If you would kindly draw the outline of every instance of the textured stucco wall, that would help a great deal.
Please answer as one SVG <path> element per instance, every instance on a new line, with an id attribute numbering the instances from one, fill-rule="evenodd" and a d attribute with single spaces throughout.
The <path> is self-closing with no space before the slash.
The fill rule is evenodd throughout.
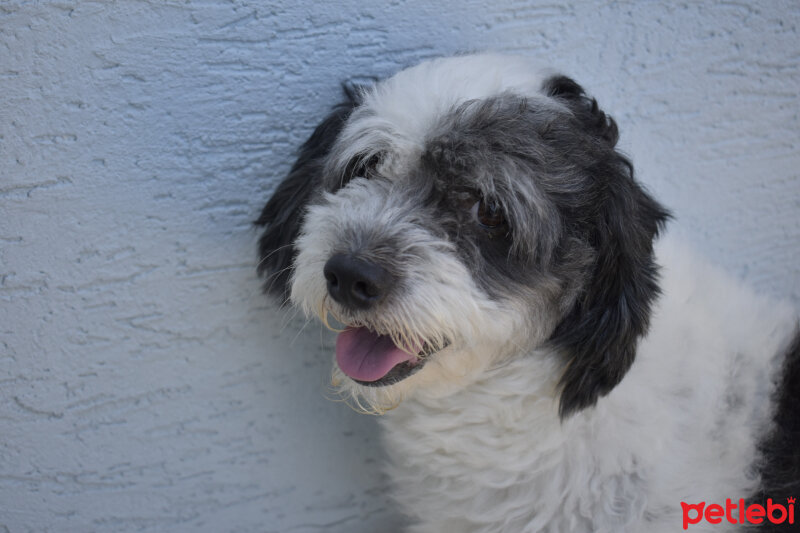
<path id="1" fill-rule="evenodd" d="M 387 499 L 375 422 L 325 398 L 331 337 L 292 314 L 279 312 L 261 296 L 255 274 L 255 233 L 249 224 L 291 162 L 292 152 L 338 95 L 338 81 L 351 76 L 386 75 L 423 58 L 466 50 L 505 50 L 537 56 L 582 81 L 621 125 L 623 147 L 631 154 L 643 181 L 676 213 L 680 224 L 714 260 L 759 289 L 800 302 L 800 115 L 800 5 L 796 1 L 676 3 L 441 0 L 305 2 L 277 1 L 28 2 L 15 0 L 0 2 L 0 532 L 52 531 L 389 532 L 396 518 Z"/>

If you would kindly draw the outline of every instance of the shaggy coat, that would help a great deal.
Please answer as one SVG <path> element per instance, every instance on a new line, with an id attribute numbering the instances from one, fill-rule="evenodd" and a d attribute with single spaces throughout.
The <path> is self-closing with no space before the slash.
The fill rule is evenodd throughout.
<path id="1" fill-rule="evenodd" d="M 333 318 L 344 328 L 337 340 L 332 382 L 344 396 L 366 412 L 381 413 L 397 502 L 412 520 L 412 532 L 675 532 L 683 529 L 682 503 L 725 503 L 726 498 L 781 501 L 800 494 L 799 423 L 793 402 L 800 399 L 800 349 L 791 343 L 798 325 L 794 309 L 763 299 L 697 257 L 672 234 L 659 237 L 670 215 L 634 180 L 632 163 L 617 150 L 618 126 L 573 79 L 533 67 L 525 59 L 488 54 L 431 60 L 370 86 L 345 85 L 346 100 L 327 116 L 300 150 L 297 161 L 261 213 L 260 266 L 268 291 L 327 322 Z M 690 527 L 694 531 L 741 530 L 725 521 L 717 526 L 702 520 Z"/>

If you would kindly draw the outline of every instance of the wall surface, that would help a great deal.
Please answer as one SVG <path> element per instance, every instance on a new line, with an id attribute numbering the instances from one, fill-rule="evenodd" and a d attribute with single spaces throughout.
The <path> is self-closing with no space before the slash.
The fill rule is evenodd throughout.
<path id="1" fill-rule="evenodd" d="M 12 0 L 0 3 L 0 532 L 370 532 L 395 530 L 398 519 L 388 499 L 375 418 L 359 415 L 333 400 L 327 386 L 332 338 L 294 313 L 280 311 L 261 294 L 254 272 L 256 234 L 250 223 L 290 164 L 295 149 L 339 95 L 339 81 L 350 77 L 385 76 L 422 59 L 462 51 L 490 49 L 532 55 L 579 79 L 620 123 L 623 147 L 632 157 L 642 181 L 676 213 L 678 224 L 713 260 L 757 288 L 800 304 L 800 5 L 797 1 L 688 3 L 473 0 L 296 2 L 201 1 L 35 2 Z"/>

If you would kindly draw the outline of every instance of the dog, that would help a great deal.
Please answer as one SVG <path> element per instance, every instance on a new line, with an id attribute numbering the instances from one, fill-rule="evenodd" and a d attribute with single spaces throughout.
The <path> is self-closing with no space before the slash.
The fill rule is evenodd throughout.
<path id="1" fill-rule="evenodd" d="M 411 521 L 410 532 L 658 532 L 736 530 L 762 522 L 760 531 L 794 528 L 793 496 L 800 496 L 800 352 L 796 310 L 757 295 L 683 246 L 685 240 L 664 230 L 671 215 L 634 179 L 632 162 L 617 150 L 618 126 L 573 78 L 533 66 L 527 58 L 479 54 L 430 60 L 372 84 L 344 84 L 344 97 L 301 147 L 298 159 L 260 214 L 259 266 L 267 291 L 327 323 L 334 318 L 342 327 L 336 341 L 332 383 L 357 409 L 381 415 L 395 499 Z"/>

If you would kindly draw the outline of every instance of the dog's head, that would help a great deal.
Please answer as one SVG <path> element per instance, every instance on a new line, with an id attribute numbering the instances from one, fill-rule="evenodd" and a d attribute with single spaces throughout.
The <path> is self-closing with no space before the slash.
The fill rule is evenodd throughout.
<path id="1" fill-rule="evenodd" d="M 330 315 L 347 328 L 337 338 L 334 383 L 375 410 L 387 409 L 415 389 L 455 389 L 478 378 L 482 372 L 510 357 L 534 357 L 540 347 L 561 354 L 560 409 L 562 416 L 591 405 L 620 382 L 634 360 L 637 339 L 646 331 L 651 304 L 658 292 L 652 242 L 668 215 L 634 180 L 631 163 L 616 150 L 617 126 L 575 82 L 563 75 L 542 75 L 520 58 L 482 55 L 435 60 L 413 67 L 370 87 L 346 87 L 346 99 L 317 128 L 301 150 L 299 158 L 264 209 L 258 222 L 267 227 L 260 241 L 260 272 L 267 274 L 267 289 L 327 321 Z"/>

